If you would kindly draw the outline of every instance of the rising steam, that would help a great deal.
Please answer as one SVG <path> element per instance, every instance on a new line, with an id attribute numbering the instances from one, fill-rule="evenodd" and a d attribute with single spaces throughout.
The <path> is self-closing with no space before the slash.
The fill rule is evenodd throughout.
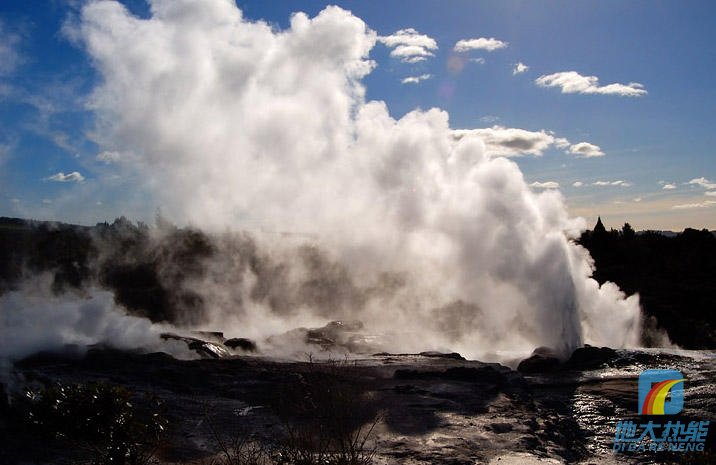
<path id="1" fill-rule="evenodd" d="M 87 346 L 98 344 L 123 349 L 161 350 L 183 358 L 191 358 L 192 354 L 182 343 L 162 343 L 159 337 L 162 331 L 167 331 L 168 325 L 153 324 L 147 319 L 129 315 L 116 306 L 111 292 L 93 288 L 81 293 L 68 293 L 58 296 L 51 291 L 52 278 L 47 273 L 24 282 L 19 289 L 3 294 L 0 298 L 0 382 L 7 382 L 11 362 L 40 351 L 61 351 L 73 346 L 75 351 L 84 351 Z"/>
<path id="2" fill-rule="evenodd" d="M 187 290 L 202 296 L 205 327 L 258 338 L 303 325 L 322 324 L 337 317 L 362 320 L 371 331 L 392 335 L 393 350 L 451 349 L 476 358 L 497 351 L 527 351 L 547 345 L 565 354 L 584 342 L 619 347 L 638 344 L 640 316 L 638 296 L 626 297 L 616 286 L 591 280 L 592 262 L 586 251 L 569 240 L 585 228 L 582 220 L 569 218 L 561 195 L 553 190 L 533 194 L 514 161 L 486 156 L 483 143 L 476 135 L 460 137 L 451 129 L 447 112 L 437 109 L 413 111 L 396 120 L 382 101 L 366 101 L 362 80 L 376 65 L 368 58 L 377 36 L 361 19 L 338 7 L 327 7 L 313 19 L 297 12 L 286 31 L 243 18 L 233 0 L 151 0 L 151 17 L 137 18 L 115 1 L 92 1 L 84 7 L 74 29 L 103 78 L 89 99 L 96 116 L 100 146 L 119 155 L 118 171 L 143 178 L 168 218 L 214 232 L 215 248 L 201 275 L 181 283 Z M 235 234 L 225 230 L 251 231 L 251 248 Z"/>

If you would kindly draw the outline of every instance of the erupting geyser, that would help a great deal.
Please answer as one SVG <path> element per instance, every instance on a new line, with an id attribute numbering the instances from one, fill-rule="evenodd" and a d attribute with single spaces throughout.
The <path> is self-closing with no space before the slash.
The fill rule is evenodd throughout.
<path id="1" fill-rule="evenodd" d="M 638 344 L 640 329 L 639 302 L 608 283 L 601 287 L 590 277 L 593 263 L 585 250 L 571 241 L 585 226 L 582 220 L 569 217 L 559 192 L 532 193 L 515 163 L 505 158 L 487 156 L 479 137 L 451 129 L 447 112 L 437 109 L 415 110 L 395 120 L 383 101 L 366 101 L 362 80 L 375 65 L 368 57 L 377 37 L 361 19 L 338 7 L 328 7 L 312 19 L 299 12 L 292 17 L 290 28 L 280 31 L 265 23 L 246 20 L 232 0 L 151 0 L 151 17 L 137 18 L 115 1 L 92 1 L 84 7 L 79 20 L 66 26 L 85 46 L 102 78 L 89 99 L 97 118 L 96 133 L 103 148 L 118 153 L 118 169 L 142 178 L 168 218 L 216 232 L 228 229 L 251 231 L 264 254 L 282 264 L 281 305 L 257 290 L 256 269 L 241 265 L 240 252 L 226 235 L 204 277 L 184 284 L 203 297 L 208 317 L 205 326 L 255 338 L 340 318 L 360 319 L 372 331 L 390 334 L 396 350 L 452 349 L 472 358 L 502 351 L 527 352 L 538 346 L 550 346 L 564 354 L 584 343 L 620 347 Z M 334 266 L 322 292 L 332 298 L 331 305 L 300 297 L 311 262 L 296 252 L 314 248 Z M 289 231 L 305 233 L 288 238 L 267 232 Z"/>

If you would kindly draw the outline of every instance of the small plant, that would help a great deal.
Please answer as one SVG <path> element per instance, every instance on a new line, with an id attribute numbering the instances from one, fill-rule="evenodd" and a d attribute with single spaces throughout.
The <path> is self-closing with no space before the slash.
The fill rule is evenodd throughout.
<path id="1" fill-rule="evenodd" d="M 217 427 L 215 419 L 207 412 L 204 413 L 204 421 L 215 444 L 219 448 L 219 453 L 205 464 L 208 465 L 273 465 L 270 453 L 261 442 L 254 439 L 248 433 L 241 425 L 234 425 L 233 431 L 226 431 L 225 428 L 221 430 Z"/>
<path id="2" fill-rule="evenodd" d="M 287 383 L 273 408 L 284 423 L 285 439 L 276 452 L 274 460 L 277 465 L 311 465 L 315 464 L 338 465 L 368 465 L 372 463 L 375 449 L 372 443 L 374 429 L 379 420 L 378 407 L 370 393 L 357 381 L 355 376 L 347 377 L 345 371 L 352 369 L 347 360 L 342 362 L 315 363 L 309 359 L 308 370 Z"/>
<path id="3" fill-rule="evenodd" d="M 309 356 L 309 362 L 301 373 L 287 374 L 278 390 L 273 393 L 270 407 L 281 421 L 282 431 L 277 439 L 267 444 L 249 433 L 251 429 L 242 424 L 216 426 L 218 422 L 215 417 L 205 414 L 205 421 L 218 452 L 206 465 L 372 465 L 375 452 L 373 433 L 379 419 L 377 402 L 356 379 L 356 376 L 346 376 L 346 371 L 352 369 L 348 361 L 320 363 L 314 362 Z"/>
<path id="4" fill-rule="evenodd" d="M 71 385 L 58 384 L 36 391 L 26 391 L 23 407 L 26 422 L 33 433 L 54 439 L 77 449 L 86 458 L 83 462 L 95 465 L 144 465 L 151 462 L 160 436 L 167 426 L 162 403 L 156 397 L 148 396 L 139 400 L 139 406 L 135 405 L 133 392 L 124 386 L 113 386 L 103 383 Z"/>

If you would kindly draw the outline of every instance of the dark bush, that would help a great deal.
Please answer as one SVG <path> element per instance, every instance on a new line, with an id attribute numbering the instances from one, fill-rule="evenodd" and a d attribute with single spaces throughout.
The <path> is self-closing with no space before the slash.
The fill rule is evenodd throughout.
<path id="1" fill-rule="evenodd" d="M 330 362 L 326 364 L 310 363 L 307 371 L 291 379 L 287 379 L 273 408 L 284 424 L 285 438 L 273 457 L 276 464 L 307 465 L 319 464 L 336 465 L 367 465 L 373 463 L 375 447 L 371 445 L 374 429 L 379 419 L 379 408 L 372 395 L 361 384 L 355 373 L 348 377 L 346 372 L 352 369 L 347 362 Z"/>
<path id="2" fill-rule="evenodd" d="M 79 461 L 96 465 L 114 464 L 121 465 L 138 465 L 150 463 L 161 435 L 167 426 L 163 405 L 156 397 L 148 396 L 137 399 L 131 390 L 122 386 L 113 386 L 102 383 L 67 385 L 58 384 L 36 391 L 26 391 L 25 398 L 14 407 L 21 410 L 29 430 L 32 434 L 52 440 L 76 450 L 80 456 Z"/>

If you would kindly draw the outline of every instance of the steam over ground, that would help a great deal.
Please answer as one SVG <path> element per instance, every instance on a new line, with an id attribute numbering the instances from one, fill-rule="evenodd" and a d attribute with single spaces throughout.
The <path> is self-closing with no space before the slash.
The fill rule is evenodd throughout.
<path id="1" fill-rule="evenodd" d="M 116 1 L 95 1 L 85 6 L 78 21 L 67 26 L 91 56 L 103 79 L 89 99 L 97 117 L 96 134 L 103 149 L 114 152 L 117 172 L 143 178 L 170 219 L 212 231 L 212 252 L 202 263 L 202 272 L 179 284 L 201 300 L 203 317 L 193 325 L 258 338 L 299 327 L 344 318 L 363 321 L 370 332 L 389 334 L 395 351 L 451 349 L 476 358 L 499 351 L 528 352 L 538 346 L 551 346 L 564 353 L 585 343 L 618 347 L 638 344 L 640 317 L 638 296 L 626 298 L 614 284 L 600 287 L 591 277 L 591 260 L 585 250 L 569 241 L 585 227 L 582 220 L 569 218 L 561 195 L 554 191 L 531 193 L 517 165 L 506 158 L 486 156 L 482 140 L 466 131 L 461 138 L 450 127 L 448 114 L 438 109 L 416 110 L 394 120 L 384 102 L 365 100 L 362 79 L 374 69 L 369 54 L 378 37 L 360 19 L 337 7 L 328 7 L 314 18 L 295 13 L 289 29 L 281 32 L 264 23 L 245 20 L 233 0 L 152 0 L 150 19 L 135 18 Z M 227 231 L 251 231 L 250 237 Z"/>

